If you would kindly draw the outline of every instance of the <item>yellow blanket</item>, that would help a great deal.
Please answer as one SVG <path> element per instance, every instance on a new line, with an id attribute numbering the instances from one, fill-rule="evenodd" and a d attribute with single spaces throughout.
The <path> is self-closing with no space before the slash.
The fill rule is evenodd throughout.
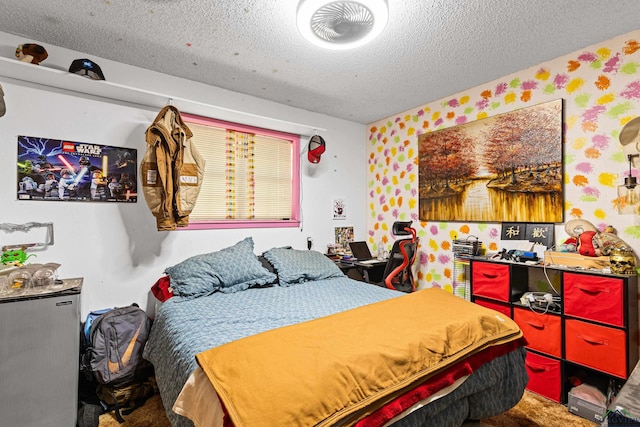
<path id="1" fill-rule="evenodd" d="M 302 323 L 265 332 L 210 349 L 197 355 L 197 360 L 214 387 L 236 427 L 328 426 L 349 425 L 411 388 L 458 361 L 489 346 L 505 343 L 519 338 L 523 335 L 516 323 L 496 312 L 468 302 L 439 289 L 426 289 L 414 293 Z"/>

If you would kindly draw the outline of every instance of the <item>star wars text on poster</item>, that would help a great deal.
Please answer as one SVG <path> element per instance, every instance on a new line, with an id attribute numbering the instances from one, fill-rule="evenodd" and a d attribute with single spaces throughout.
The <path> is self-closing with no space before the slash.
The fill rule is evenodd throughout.
<path id="1" fill-rule="evenodd" d="M 74 152 L 80 155 L 85 155 L 93 157 L 102 157 L 102 147 L 99 145 L 79 143 L 75 143 L 66 141 L 63 144 L 63 152 L 75 153 Z"/>
<path id="2" fill-rule="evenodd" d="M 133 149 L 40 137 L 18 136 L 17 183 L 17 196 L 19 200 L 77 201 L 84 202 L 137 202 L 137 151 Z"/>

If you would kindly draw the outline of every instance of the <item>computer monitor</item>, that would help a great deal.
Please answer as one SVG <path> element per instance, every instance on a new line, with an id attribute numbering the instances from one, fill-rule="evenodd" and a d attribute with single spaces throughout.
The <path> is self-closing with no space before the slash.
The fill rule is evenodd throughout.
<path id="1" fill-rule="evenodd" d="M 368 260 L 372 259 L 372 255 L 369 249 L 368 245 L 366 241 L 353 241 L 349 242 L 349 246 L 354 257 L 359 261 Z"/>

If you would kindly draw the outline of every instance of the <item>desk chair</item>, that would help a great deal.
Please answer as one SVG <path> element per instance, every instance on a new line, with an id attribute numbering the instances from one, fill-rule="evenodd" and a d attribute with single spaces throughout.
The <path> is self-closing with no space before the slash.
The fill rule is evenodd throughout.
<path id="1" fill-rule="evenodd" d="M 416 290 L 413 275 L 411 269 L 417 253 L 417 247 L 419 239 L 416 236 L 416 230 L 411 227 L 412 221 L 405 222 L 395 221 L 392 228 L 392 233 L 397 236 L 404 235 L 411 235 L 411 238 L 406 239 L 396 240 L 393 245 L 383 274 L 384 284 L 387 288 L 409 293 Z"/>

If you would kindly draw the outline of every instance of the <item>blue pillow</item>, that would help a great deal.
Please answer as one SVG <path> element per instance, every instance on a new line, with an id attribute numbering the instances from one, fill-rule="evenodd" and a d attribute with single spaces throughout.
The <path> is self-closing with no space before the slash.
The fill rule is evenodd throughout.
<path id="1" fill-rule="evenodd" d="M 209 254 L 202 254 L 191 257 L 172 267 L 165 268 L 164 273 L 170 276 L 170 283 L 174 296 L 192 298 L 211 294 L 220 287 L 220 280 L 214 271 L 209 268 L 205 260 Z"/>
<path id="2" fill-rule="evenodd" d="M 275 282 L 277 276 L 264 268 L 253 251 L 254 243 L 250 236 L 232 246 L 215 252 L 194 256 L 164 271 L 171 277 L 171 285 L 175 294 L 185 297 L 194 297 L 208 295 L 217 290 L 226 293 L 238 292 L 247 289 L 252 286 L 259 286 Z"/>
<path id="3" fill-rule="evenodd" d="M 273 248 L 262 254 L 274 267 L 277 273 L 280 286 L 290 286 L 294 284 L 314 280 L 319 280 L 334 277 L 344 277 L 344 275 L 334 262 L 318 251 L 306 250 L 300 250 L 281 248 Z"/>

